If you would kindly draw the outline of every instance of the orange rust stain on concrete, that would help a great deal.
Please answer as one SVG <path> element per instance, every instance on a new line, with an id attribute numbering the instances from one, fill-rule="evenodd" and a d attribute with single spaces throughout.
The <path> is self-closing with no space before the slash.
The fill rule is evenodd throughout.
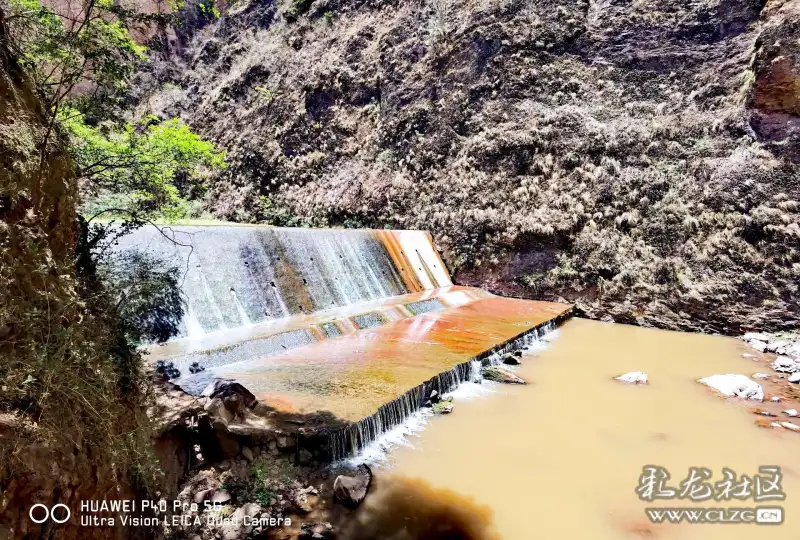
<path id="1" fill-rule="evenodd" d="M 377 230 L 376 235 L 389 254 L 407 289 L 412 292 L 417 292 L 424 289 L 421 285 L 415 278 L 412 265 L 403 251 L 398 238 L 394 231 L 386 230 Z"/>
<path id="2" fill-rule="evenodd" d="M 220 367 L 215 370 L 218 376 L 236 379 L 262 400 L 278 395 L 304 414 L 325 409 L 343 420 L 356 421 L 373 413 L 382 405 L 398 397 L 410 389 L 439 374 L 568 311 L 571 305 L 496 297 L 485 297 L 461 306 L 401 320 L 379 327 L 315 343 L 263 358 Z"/>

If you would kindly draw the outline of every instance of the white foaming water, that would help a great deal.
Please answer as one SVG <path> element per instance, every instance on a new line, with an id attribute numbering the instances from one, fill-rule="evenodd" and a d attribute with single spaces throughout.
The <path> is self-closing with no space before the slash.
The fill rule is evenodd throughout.
<path id="1" fill-rule="evenodd" d="M 423 430 L 433 413 L 428 409 L 422 409 L 409 416 L 405 421 L 386 432 L 362 450 L 357 456 L 344 460 L 349 466 L 356 466 L 363 463 L 370 465 L 388 466 L 388 455 L 391 449 L 401 446 L 414 447 L 407 437 Z"/>
<path id="2" fill-rule="evenodd" d="M 433 414 L 430 409 L 422 409 L 412 414 L 402 423 L 387 431 L 359 452 L 356 456 L 342 461 L 351 466 L 356 466 L 363 463 L 388 469 L 393 467 L 388 457 L 392 449 L 400 447 L 415 448 L 409 437 L 421 432 L 427 425 Z M 451 391 L 444 394 L 444 397 L 452 397 L 454 403 L 475 399 L 481 399 L 498 392 L 502 392 L 503 384 L 483 379 L 480 373 L 481 362 L 476 360 L 471 363 L 470 370 L 470 381 L 464 382 Z M 560 331 L 556 328 L 546 330 L 545 334 L 533 340 L 522 349 L 523 356 L 528 356 L 545 350 L 554 339 L 558 337 Z M 490 363 L 496 363 L 490 358 Z M 504 366 L 513 369 L 514 366 Z"/>

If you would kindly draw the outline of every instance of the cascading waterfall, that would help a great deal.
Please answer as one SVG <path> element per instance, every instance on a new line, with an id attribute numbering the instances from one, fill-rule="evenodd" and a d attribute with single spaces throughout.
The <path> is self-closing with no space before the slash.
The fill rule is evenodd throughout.
<path id="1" fill-rule="evenodd" d="M 538 326 L 478 356 L 456 366 L 411 389 L 398 398 L 380 407 L 376 413 L 329 435 L 329 449 L 334 460 L 339 460 L 355 456 L 386 432 L 401 424 L 423 408 L 431 393 L 436 390 L 440 395 L 452 391 L 465 382 L 478 382 L 482 379 L 481 367 L 502 364 L 502 356 L 506 353 L 527 348 L 538 342 L 567 318 L 566 314 Z"/>
<path id="2" fill-rule="evenodd" d="M 171 226 L 160 230 L 152 226 L 146 226 L 122 237 L 116 249 L 122 252 L 140 250 L 158 257 L 160 263 L 174 264 L 183 273 L 182 290 L 187 309 L 178 338 L 195 337 L 228 328 L 232 329 L 269 320 L 415 292 L 415 268 L 407 267 L 394 248 L 401 238 L 404 245 L 415 246 L 435 259 L 427 233 L 419 231 L 326 230 L 279 228 L 256 226 Z M 167 236 L 176 237 L 180 242 L 172 242 Z"/>

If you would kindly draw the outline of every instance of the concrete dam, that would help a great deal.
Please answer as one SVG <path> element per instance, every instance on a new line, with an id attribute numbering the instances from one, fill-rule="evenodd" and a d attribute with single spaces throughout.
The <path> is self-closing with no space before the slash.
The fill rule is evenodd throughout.
<path id="1" fill-rule="evenodd" d="M 301 418 L 320 413 L 333 420 L 325 430 L 332 458 L 350 457 L 421 408 L 433 389 L 443 394 L 467 380 L 480 379 L 480 366 L 500 362 L 503 353 L 529 345 L 570 315 L 571 305 L 499 297 L 478 288 L 455 286 L 427 231 L 274 228 L 263 226 L 171 226 L 158 229 L 150 225 L 121 238 L 119 249 L 145 251 L 182 269 L 181 291 L 185 306 L 178 335 L 166 343 L 148 346 L 148 362 L 170 361 L 181 373 L 170 382 L 189 394 L 200 395 L 219 378 L 239 383 L 278 415 Z"/>

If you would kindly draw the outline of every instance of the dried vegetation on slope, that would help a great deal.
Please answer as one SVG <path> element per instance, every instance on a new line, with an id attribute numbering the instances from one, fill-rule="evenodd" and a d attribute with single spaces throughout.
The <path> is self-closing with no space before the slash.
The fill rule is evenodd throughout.
<path id="1" fill-rule="evenodd" d="M 227 150 L 231 166 L 214 180 L 206 206 L 214 215 L 235 220 L 295 224 L 422 228 L 432 231 L 458 281 L 520 296 L 574 300 L 588 315 L 661 327 L 728 332 L 760 327 L 797 326 L 800 272 L 799 31 L 798 1 L 721 0 L 654 2 L 534 0 L 319 1 L 238 1 L 218 21 L 184 27 L 174 45 L 140 75 L 141 108 L 166 117 L 176 114 Z"/>

